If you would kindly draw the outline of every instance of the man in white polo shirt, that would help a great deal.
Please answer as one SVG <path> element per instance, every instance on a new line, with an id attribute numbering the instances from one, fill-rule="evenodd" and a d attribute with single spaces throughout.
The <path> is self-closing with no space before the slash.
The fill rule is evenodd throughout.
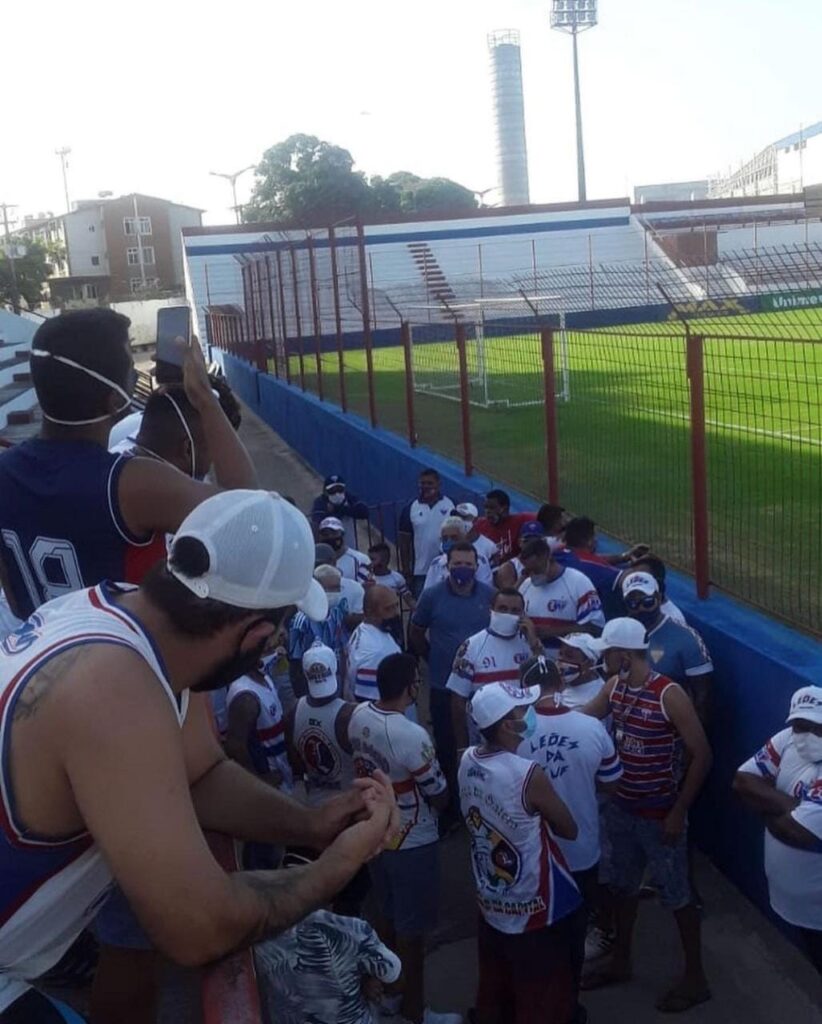
<path id="1" fill-rule="evenodd" d="M 334 517 L 327 517 L 319 524 L 319 538 L 321 543 L 327 544 L 334 550 L 336 557 L 336 566 L 345 578 L 358 581 L 362 584 L 368 580 L 370 561 L 367 555 L 346 545 L 345 536 L 345 529 L 341 521 Z"/>
<path id="2" fill-rule="evenodd" d="M 786 728 L 775 735 L 752 757 L 740 766 L 734 781 L 734 789 L 747 806 L 762 816 L 765 824 L 765 866 L 772 909 L 784 920 L 798 929 L 812 963 L 822 976 L 822 686 L 807 686 L 796 691 L 792 698 Z"/>
<path id="3" fill-rule="evenodd" d="M 524 541 L 520 556 L 524 570 L 528 575 L 519 588 L 525 600 L 525 613 L 533 622 L 548 655 L 555 658 L 558 652 L 561 638 L 569 633 L 584 632 L 599 635 L 605 623 L 600 598 L 590 579 L 581 572 L 570 567 L 564 568 L 555 561 L 546 538 L 536 537 Z"/>
<path id="4" fill-rule="evenodd" d="M 364 604 L 364 619 L 351 636 L 347 650 L 346 697 L 360 701 L 377 699 L 377 670 L 382 660 L 392 654 L 400 653 L 400 648 L 390 631 L 391 624 L 399 613 L 400 604 L 396 592 L 375 583 L 366 589 Z"/>
<path id="5" fill-rule="evenodd" d="M 459 751 L 466 748 L 469 742 L 478 743 L 481 737 L 476 726 L 466 714 L 466 705 L 478 688 L 493 682 L 517 683 L 520 676 L 520 667 L 531 655 L 542 651 L 542 645 L 531 622 L 524 618 L 524 602 L 521 594 L 515 589 L 507 589 L 496 593 L 492 601 L 488 628 L 475 633 L 460 645 L 446 687 L 451 693 L 451 706 L 456 746 Z"/>
<path id="6" fill-rule="evenodd" d="M 428 468 L 419 473 L 419 496 L 406 505 L 400 514 L 398 545 L 400 567 L 406 575 L 412 577 L 412 591 L 415 598 L 421 593 L 426 574 L 432 561 L 440 552 L 440 528 L 445 517 L 449 515 L 454 506 L 453 500 L 441 494 L 441 483 L 439 474 L 436 470 Z"/>

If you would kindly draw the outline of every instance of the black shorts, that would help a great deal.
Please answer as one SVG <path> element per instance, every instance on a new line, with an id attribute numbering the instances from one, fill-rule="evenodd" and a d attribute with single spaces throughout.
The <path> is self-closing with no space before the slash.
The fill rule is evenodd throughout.
<path id="1" fill-rule="evenodd" d="M 53 1000 L 37 991 L 30 989 L 4 1011 L 0 1012 L 0 1024 L 84 1024 L 84 1019 L 64 1003 Z"/>

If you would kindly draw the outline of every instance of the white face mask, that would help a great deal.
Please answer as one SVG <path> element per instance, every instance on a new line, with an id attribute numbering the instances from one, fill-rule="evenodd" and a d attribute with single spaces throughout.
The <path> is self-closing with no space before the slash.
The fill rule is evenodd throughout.
<path id="1" fill-rule="evenodd" d="M 812 763 L 822 762 L 822 737 L 809 732 L 798 733 L 794 732 L 793 737 L 794 746 L 797 752 L 803 760 Z"/>
<path id="2" fill-rule="evenodd" d="M 345 492 L 334 492 L 329 494 L 328 495 L 328 499 L 331 504 L 335 506 L 338 506 L 344 503 L 346 497 Z"/>
<path id="3" fill-rule="evenodd" d="M 121 407 L 112 413 L 82 420 L 64 420 L 53 417 L 42 411 L 43 418 L 58 425 L 73 426 L 89 425 L 115 418 L 123 413 L 132 406 L 132 397 L 119 385 L 103 375 L 98 373 L 67 357 L 36 349 L 31 349 L 31 356 L 38 358 L 49 358 L 78 370 L 98 381 L 105 384 L 123 397 L 124 403 Z"/>
<path id="4" fill-rule="evenodd" d="M 520 621 L 520 616 L 509 613 L 491 611 L 490 616 L 490 631 L 500 636 L 508 638 L 515 636 L 518 630 Z"/>

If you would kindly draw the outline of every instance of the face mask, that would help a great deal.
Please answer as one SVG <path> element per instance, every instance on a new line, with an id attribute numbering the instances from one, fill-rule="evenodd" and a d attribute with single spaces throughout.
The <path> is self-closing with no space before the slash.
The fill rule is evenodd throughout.
<path id="1" fill-rule="evenodd" d="M 529 706 L 520 722 L 523 728 L 517 730 L 522 740 L 529 739 L 535 732 L 537 725 L 537 717 L 533 706 Z"/>
<path id="2" fill-rule="evenodd" d="M 803 760 L 811 763 L 822 762 L 822 737 L 809 732 L 803 733 L 793 733 L 793 739 L 794 745 L 797 752 Z"/>
<path id="3" fill-rule="evenodd" d="M 331 504 L 335 506 L 338 506 L 344 503 L 346 497 L 345 492 L 333 492 L 328 494 L 328 499 Z"/>
<path id="4" fill-rule="evenodd" d="M 579 679 L 582 674 L 582 669 L 577 665 L 570 662 L 558 661 L 557 663 L 563 683 L 567 685 L 571 685 Z"/>
<path id="5" fill-rule="evenodd" d="M 240 647 L 245 636 L 249 630 L 259 625 L 259 621 L 250 625 L 241 639 L 234 654 L 217 666 L 195 685 L 190 686 L 193 692 L 207 692 L 227 686 L 234 681 L 257 667 L 269 638 L 262 639 L 252 650 L 241 652 Z"/>
<path id="6" fill-rule="evenodd" d="M 642 609 L 638 610 L 633 610 L 630 612 L 631 616 L 647 628 L 648 627 L 653 625 L 657 617 L 658 613 L 656 609 L 649 611 Z"/>
<path id="7" fill-rule="evenodd" d="M 549 582 L 548 577 L 546 573 L 539 573 L 537 574 L 533 574 L 529 577 L 533 585 L 540 587 L 545 585 Z"/>
<path id="8" fill-rule="evenodd" d="M 344 540 L 342 537 L 337 537 L 324 542 L 327 543 L 331 546 L 334 551 L 339 551 L 343 548 Z"/>
<path id="9" fill-rule="evenodd" d="M 454 585 L 461 587 L 469 585 L 473 582 L 477 571 L 473 567 L 463 566 L 458 566 L 450 569 L 449 574 L 451 580 Z"/>
<path id="10" fill-rule="evenodd" d="M 58 425 L 73 426 L 90 425 L 118 417 L 132 406 L 132 397 L 119 385 L 103 375 L 98 373 L 67 357 L 52 354 L 43 350 L 31 349 L 31 356 L 38 358 L 49 358 L 78 370 L 90 377 L 106 385 L 123 397 L 125 403 L 114 412 L 95 417 L 82 420 L 64 420 L 53 417 L 42 411 L 43 418 Z"/>
<path id="11" fill-rule="evenodd" d="M 625 657 L 620 663 L 618 671 L 618 676 L 621 681 L 625 681 L 631 673 L 631 661 Z"/>
<path id="12" fill-rule="evenodd" d="M 494 611 L 490 612 L 490 631 L 502 637 L 514 637 L 518 631 L 519 627 L 520 617 L 514 614 Z"/>
<path id="13" fill-rule="evenodd" d="M 455 541 L 451 539 L 443 539 L 440 545 L 440 549 L 443 554 L 447 555 L 454 546 Z"/>
<path id="14" fill-rule="evenodd" d="M 342 594 L 339 592 L 326 592 L 326 595 L 329 608 L 330 609 L 337 607 L 342 599 Z"/>
<path id="15" fill-rule="evenodd" d="M 390 632 L 392 621 L 385 619 L 380 622 L 379 627 L 383 632 Z"/>

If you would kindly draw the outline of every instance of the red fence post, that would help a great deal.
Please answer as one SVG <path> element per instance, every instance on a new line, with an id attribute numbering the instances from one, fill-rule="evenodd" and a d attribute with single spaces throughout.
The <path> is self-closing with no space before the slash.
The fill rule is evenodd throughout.
<path id="1" fill-rule="evenodd" d="M 558 442 L 555 365 L 554 358 L 554 330 L 549 328 L 541 330 L 544 387 L 545 433 L 545 450 L 548 499 L 551 504 L 559 504 Z"/>
<path id="2" fill-rule="evenodd" d="M 336 237 L 334 227 L 329 227 L 329 245 L 334 306 L 335 324 L 339 372 L 339 390 L 340 404 L 342 411 L 347 412 L 347 396 L 345 382 L 344 349 L 337 263 L 336 246 Z"/>
<path id="3" fill-rule="evenodd" d="M 466 331 L 464 323 L 457 323 L 456 328 L 456 341 L 458 353 L 460 386 L 460 399 L 464 466 L 466 475 L 472 475 L 473 467 L 471 436 L 470 407 L 470 395 L 467 360 L 466 343 Z"/>
<path id="4" fill-rule="evenodd" d="M 323 385 L 321 345 L 321 322 L 319 297 L 316 273 L 316 265 L 313 236 L 309 234 L 308 238 L 309 272 L 312 313 L 316 350 L 317 394 L 320 400 L 324 400 Z"/>
<path id="5" fill-rule="evenodd" d="M 702 599 L 708 598 L 710 584 L 709 523 L 707 477 L 707 456 L 704 387 L 704 337 L 687 335 L 686 340 L 686 360 L 690 402 L 692 497 L 694 560 L 697 595 Z"/>
<path id="6" fill-rule="evenodd" d="M 288 346 L 288 325 L 281 255 L 281 251 L 278 248 L 275 253 L 277 270 L 279 299 L 283 353 L 286 381 L 290 386 L 291 382 L 290 360 Z"/>
<path id="7" fill-rule="evenodd" d="M 407 425 L 408 439 L 411 447 L 415 447 L 417 442 L 417 436 L 415 420 L 414 386 L 412 352 L 412 339 L 410 323 L 403 321 L 401 325 L 401 336 L 404 353 Z"/>
<path id="8" fill-rule="evenodd" d="M 297 265 L 295 248 L 292 243 L 290 247 L 295 322 L 298 346 L 298 351 L 300 386 L 303 391 L 305 391 L 304 347 L 301 320 L 299 287 L 297 271 Z"/>
<path id="9" fill-rule="evenodd" d="M 362 313 L 363 327 L 363 338 L 366 356 L 369 414 L 372 427 L 376 427 L 377 421 L 373 366 L 373 358 L 369 306 L 369 294 L 364 230 L 362 222 L 358 220 L 357 225 L 357 231 Z"/>
<path id="10" fill-rule="evenodd" d="M 277 356 L 277 348 L 276 344 L 277 334 L 277 330 L 275 324 L 275 312 L 272 267 L 270 254 L 266 254 L 265 258 L 266 270 L 266 279 L 268 299 L 268 307 L 271 330 L 271 338 L 275 377 L 279 378 L 280 374 Z"/>

